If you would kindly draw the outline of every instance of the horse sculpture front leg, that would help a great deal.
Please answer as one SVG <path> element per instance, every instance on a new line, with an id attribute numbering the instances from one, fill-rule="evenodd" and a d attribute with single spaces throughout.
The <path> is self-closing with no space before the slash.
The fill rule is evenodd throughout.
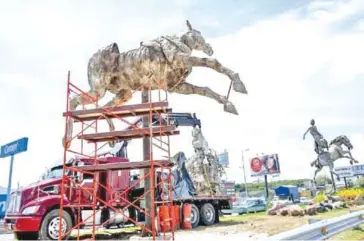
<path id="1" fill-rule="evenodd" d="M 316 182 L 316 177 L 318 173 L 322 170 L 322 166 L 321 166 L 317 167 L 317 169 L 315 171 L 314 178 L 315 184 Z"/>
<path id="2" fill-rule="evenodd" d="M 84 105 L 95 103 L 97 99 L 99 99 L 103 98 L 106 92 L 107 91 L 103 89 L 99 89 L 97 90 L 91 90 L 84 95 L 78 95 L 69 100 L 69 111 L 75 111 L 79 105 L 83 104 Z M 63 138 L 62 143 L 64 148 L 69 149 L 71 142 L 73 138 L 72 136 L 73 132 L 73 120 L 72 118 L 68 118 L 67 123 L 67 132 L 65 136 Z"/>
<path id="3" fill-rule="evenodd" d="M 173 92 L 186 95 L 193 94 L 195 94 L 208 97 L 212 99 L 213 99 L 219 103 L 224 105 L 224 111 L 237 115 L 238 113 L 234 105 L 225 97 L 218 94 L 207 87 L 201 87 L 197 86 L 184 82 L 175 87 L 174 91 Z"/>
<path id="4" fill-rule="evenodd" d="M 246 88 L 244 84 L 240 79 L 239 74 L 233 71 L 219 63 L 217 59 L 213 58 L 202 58 L 193 56 L 189 56 L 185 55 L 187 56 L 183 56 L 184 60 L 190 65 L 194 67 L 205 67 L 213 69 L 216 71 L 229 77 L 233 84 L 233 90 L 240 93 L 244 94 L 248 93 Z"/>
<path id="5" fill-rule="evenodd" d="M 346 157 L 350 159 L 351 166 L 352 164 L 353 166 L 353 162 L 358 163 L 358 161 L 354 159 L 350 151 L 351 150 L 345 151 L 346 150 L 341 150 L 339 151 L 341 156 L 344 157 Z M 344 156 L 347 154 L 349 154 L 349 156 Z"/>

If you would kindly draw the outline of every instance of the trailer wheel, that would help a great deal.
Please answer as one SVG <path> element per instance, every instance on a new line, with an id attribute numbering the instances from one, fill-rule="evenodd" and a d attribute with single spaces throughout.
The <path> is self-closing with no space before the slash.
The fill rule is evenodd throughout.
<path id="1" fill-rule="evenodd" d="M 59 209 L 55 209 L 46 214 L 46 215 L 42 221 L 39 233 L 40 240 L 58 240 L 58 232 L 60 224 Z M 70 214 L 64 210 L 62 220 L 62 233 L 64 233 L 70 229 L 72 228 L 72 222 Z M 68 239 L 70 235 L 69 233 L 68 235 L 64 236 L 63 239 Z"/>
<path id="2" fill-rule="evenodd" d="M 211 203 L 206 203 L 204 204 L 203 204 L 200 210 L 201 220 L 202 224 L 207 225 L 205 226 L 210 226 L 215 223 L 216 217 L 216 213 L 215 209 Z"/>
<path id="3" fill-rule="evenodd" d="M 37 240 L 38 238 L 38 233 L 36 232 L 14 232 L 14 238 L 17 240 Z"/>
<path id="4" fill-rule="evenodd" d="M 200 220 L 200 213 L 198 207 L 194 204 L 190 204 L 191 206 L 191 224 L 192 228 L 196 228 L 199 224 Z"/>

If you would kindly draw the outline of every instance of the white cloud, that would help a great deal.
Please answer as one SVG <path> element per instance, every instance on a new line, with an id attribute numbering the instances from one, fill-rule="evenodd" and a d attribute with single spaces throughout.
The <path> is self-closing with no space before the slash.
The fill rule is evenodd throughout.
<path id="1" fill-rule="evenodd" d="M 313 5 L 307 16 L 300 15 L 298 11 L 292 11 L 273 18 L 262 20 L 228 35 L 208 40 L 215 50 L 215 57 L 226 66 L 238 72 L 250 93 L 246 96 L 232 92 L 231 101 L 238 107 L 239 117 L 224 113 L 222 106 L 207 98 L 192 96 L 170 95 L 171 106 L 175 112 L 195 112 L 202 121 L 203 131 L 211 147 L 220 152 L 228 148 L 232 168 L 228 170 L 231 179 L 243 182 L 241 167 L 241 149 L 250 148 L 245 160 L 257 153 L 279 152 L 283 178 L 312 177 L 314 171 L 308 164 L 315 158 L 312 139 L 303 141 L 302 136 L 310 119 L 315 116 L 321 128 L 348 126 L 361 122 L 363 115 L 353 118 L 341 115 L 339 109 L 330 119 L 322 114 L 323 108 L 339 108 L 334 104 L 345 102 L 342 97 L 336 99 L 342 85 L 349 84 L 352 79 L 364 71 L 359 67 L 364 57 L 363 37 L 358 28 L 341 33 L 331 31 L 331 24 L 344 19 L 364 9 L 360 0 L 339 4 L 325 4 L 319 7 Z M 5 70 L 0 67 L 0 81 L 2 88 L 0 107 L 3 113 L 0 141 L 4 143 L 22 136 L 29 136 L 29 151 L 16 157 L 14 179 L 24 185 L 37 177 L 46 165 L 50 165 L 62 158 L 61 137 L 64 131 L 64 121 L 61 115 L 65 108 L 66 78 L 67 70 L 72 69 L 72 81 L 87 91 L 86 69 L 88 58 L 98 49 L 113 41 L 117 42 L 122 50 L 138 47 L 139 41 L 149 39 L 164 33 L 174 33 L 185 27 L 186 10 L 192 5 L 179 1 L 175 10 L 161 13 L 157 6 L 150 10 L 138 8 L 138 4 L 128 7 L 131 13 L 117 11 L 108 5 L 87 6 L 88 12 L 78 11 L 84 7 L 76 4 L 70 14 L 65 15 L 69 5 L 65 3 L 53 8 L 47 13 L 40 5 L 35 15 L 28 16 L 29 24 L 24 25 L 24 20 L 19 21 L 21 14 L 12 16 L 8 14 L 1 16 L 13 24 L 0 26 L 0 30 L 4 51 L 14 45 L 18 46 L 6 62 L 10 67 Z M 209 87 L 222 95 L 226 94 L 230 83 L 228 78 L 211 70 L 196 68 L 187 82 Z M 188 155 L 192 154 L 190 128 L 181 128 L 181 135 L 172 137 L 172 153 L 182 150 Z M 315 83 L 338 86 L 332 92 L 333 99 L 325 99 L 314 94 Z M 358 160 L 363 160 L 364 155 L 360 150 L 364 137 L 359 131 L 351 136 Z M 140 160 L 142 156 L 140 141 L 133 141 L 128 150 L 132 160 Z M 8 164 L 5 160 L 1 164 L 0 185 L 6 185 Z M 193 25 L 202 26 L 207 23 L 191 20 Z M 141 95 L 137 93 L 131 102 L 137 103 Z M 314 75 L 323 70 L 323 78 Z M 326 138 L 330 140 L 337 134 L 332 133 Z M 99 16 L 94 17 L 99 8 Z M 319 12 L 323 7 L 325 14 Z M 291 130 L 292 136 L 286 137 Z M 32 75 L 29 68 L 35 71 Z"/>

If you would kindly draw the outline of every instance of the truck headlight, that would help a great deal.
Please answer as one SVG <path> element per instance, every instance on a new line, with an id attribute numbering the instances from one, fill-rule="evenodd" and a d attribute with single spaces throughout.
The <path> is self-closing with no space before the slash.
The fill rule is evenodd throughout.
<path id="1" fill-rule="evenodd" d="M 40 206 L 31 206 L 26 208 L 22 211 L 23 216 L 24 215 L 27 215 L 36 213 L 38 211 L 39 207 Z"/>

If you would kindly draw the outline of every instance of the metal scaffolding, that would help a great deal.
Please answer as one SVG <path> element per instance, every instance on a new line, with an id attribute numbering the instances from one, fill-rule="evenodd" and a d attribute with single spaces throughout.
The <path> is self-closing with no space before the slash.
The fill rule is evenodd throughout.
<path id="1" fill-rule="evenodd" d="M 172 111 L 168 106 L 167 92 L 163 101 L 159 92 L 159 101 L 152 102 L 152 89 L 147 82 L 136 91 L 143 91 L 148 94 L 148 100 L 141 104 L 127 105 L 120 103 L 114 106 L 103 107 L 98 105 L 98 100 L 89 95 L 70 82 L 70 72 L 68 72 L 67 89 L 67 106 L 64 115 L 66 123 L 65 138 L 67 134 L 67 124 L 70 118 L 77 124 L 81 125 L 81 130 L 68 141 L 79 140 L 80 144 L 76 151 L 65 143 L 61 192 L 59 217 L 60 217 L 58 239 L 64 239 L 72 232 L 77 231 L 77 240 L 80 240 L 80 230 L 88 221 L 92 221 L 91 239 L 95 240 L 95 234 L 98 229 L 105 226 L 119 214 L 128 219 L 129 223 L 140 227 L 143 234 L 147 234 L 155 240 L 157 236 L 174 240 L 174 234 L 173 225 L 169 231 L 161 230 L 157 227 L 157 207 L 173 205 L 172 196 L 171 171 L 172 163 L 170 155 L 170 140 L 169 136 L 179 134 L 179 132 L 174 125 L 170 125 L 168 119 L 168 113 Z M 145 149 L 149 151 L 148 159 L 140 161 L 130 161 L 121 157 L 120 161 L 108 162 L 97 153 L 105 146 L 108 141 L 122 141 L 140 138 L 149 139 L 149 148 Z M 120 172 L 128 172 L 134 169 L 144 170 L 144 175 L 140 175 L 139 179 L 133 182 L 129 181 L 128 187 L 123 190 L 116 190 L 107 185 L 100 178 L 103 173 Z M 108 119 L 118 120 L 129 125 L 129 129 L 104 132 L 100 132 L 99 123 Z M 69 111 L 69 100 L 71 95 L 77 95 L 84 99 L 90 99 L 94 108 L 87 110 L 83 104 L 81 110 Z M 143 193 L 134 200 L 130 199 L 129 193 L 147 179 L 150 183 L 149 188 L 145 186 Z M 161 186 L 169 186 L 169 194 L 157 201 L 155 195 Z M 135 125 L 126 118 L 141 116 L 147 122 L 141 128 Z M 83 165 L 70 164 L 67 157 L 69 153 L 76 154 L 78 159 L 83 160 Z M 97 218 L 104 209 L 112 210 L 114 214 L 103 220 L 98 222 Z M 154 158 L 154 147 L 165 152 L 165 158 L 159 161 Z M 73 226 L 64 231 L 65 222 L 63 222 L 65 215 L 71 215 Z M 139 212 L 144 214 L 147 222 L 141 222 L 134 214 Z M 93 182 L 85 185 L 81 179 L 87 174 Z M 93 154 L 84 154 L 86 145 L 93 146 Z M 157 176 L 161 173 L 165 173 L 168 178 L 157 181 Z M 157 115 L 160 120 L 158 124 L 152 123 L 152 119 Z M 140 202 L 144 198 L 147 204 L 145 208 L 141 207 Z M 83 217 L 82 212 L 86 210 L 91 214 L 87 217 Z M 130 215 L 124 214 L 127 209 Z M 101 188 L 104 194 L 100 196 Z M 88 195 L 90 201 L 85 201 Z M 130 214 L 130 209 L 135 213 Z M 98 145 L 104 142 L 102 146 Z"/>

